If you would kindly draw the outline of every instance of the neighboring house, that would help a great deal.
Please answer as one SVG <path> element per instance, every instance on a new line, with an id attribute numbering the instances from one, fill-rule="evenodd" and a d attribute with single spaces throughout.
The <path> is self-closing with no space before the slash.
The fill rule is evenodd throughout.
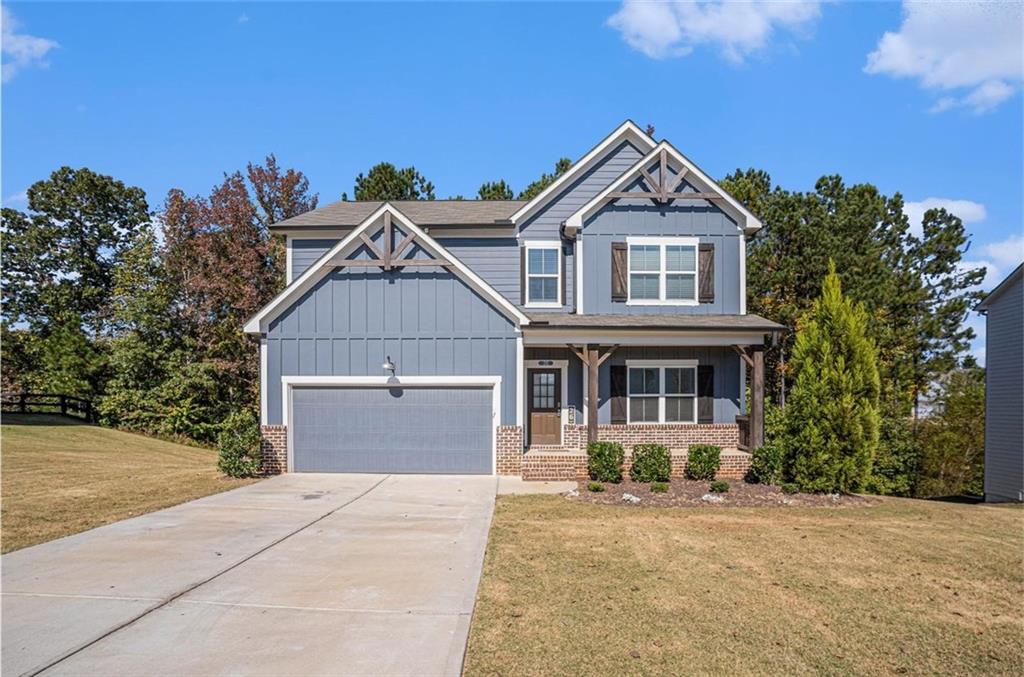
<path id="1" fill-rule="evenodd" d="M 987 501 L 1024 501 L 1024 283 L 1022 279 L 1024 267 L 1023 263 L 992 291 L 976 310 L 986 315 L 986 414 L 984 492 Z"/>
<path id="2" fill-rule="evenodd" d="M 584 472 L 587 440 L 619 440 L 628 450 L 638 442 L 660 442 L 673 449 L 675 473 L 682 470 L 688 445 L 704 441 L 724 447 L 723 474 L 742 475 L 750 458 L 737 448 L 757 445 L 763 434 L 763 343 L 782 326 L 746 312 L 745 239 L 762 226 L 755 216 L 666 141 L 656 142 L 631 122 L 625 122 L 543 192 L 530 201 L 454 201 L 338 202 L 275 224 L 272 231 L 287 237 L 287 288 L 244 326 L 261 341 L 261 412 L 265 466 L 273 471 L 326 471 L 520 474 L 531 479 L 571 477 Z M 746 415 L 747 365 L 752 373 L 749 430 Z"/>

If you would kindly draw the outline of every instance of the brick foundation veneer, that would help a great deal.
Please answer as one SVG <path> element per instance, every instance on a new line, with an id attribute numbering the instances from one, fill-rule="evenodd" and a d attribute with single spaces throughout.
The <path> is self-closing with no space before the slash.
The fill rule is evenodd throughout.
<path id="1" fill-rule="evenodd" d="M 286 426 L 265 425 L 261 427 L 261 451 L 264 474 L 279 474 L 287 471 L 287 430 Z"/>
<path id="2" fill-rule="evenodd" d="M 587 457 L 585 452 L 553 451 L 529 451 L 522 458 L 522 476 L 524 480 L 537 481 L 581 480 L 587 478 Z M 723 449 L 720 458 L 720 468 L 716 476 L 720 479 L 742 479 L 746 474 L 750 466 L 750 454 L 733 449 Z M 671 456 L 671 478 L 680 478 L 684 477 L 687 460 L 687 453 L 673 452 Z M 623 469 L 624 474 L 627 478 L 631 465 L 631 450 L 627 448 Z"/>
<path id="3" fill-rule="evenodd" d="M 496 474 L 501 475 L 520 475 L 522 469 L 523 451 L 523 429 L 519 426 L 498 426 L 496 432 Z"/>

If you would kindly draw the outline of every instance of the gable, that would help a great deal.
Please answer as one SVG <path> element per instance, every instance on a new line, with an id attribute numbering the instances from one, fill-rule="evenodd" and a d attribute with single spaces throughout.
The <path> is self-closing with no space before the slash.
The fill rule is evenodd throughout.
<path id="1" fill-rule="evenodd" d="M 480 277 L 394 207 L 386 203 L 320 258 L 245 324 L 244 331 L 248 333 L 265 333 L 274 319 L 333 270 L 340 267 L 357 271 L 381 270 L 387 273 L 409 269 L 421 269 L 431 271 L 443 269 L 458 277 L 500 312 L 517 324 L 528 324 L 530 319 Z"/>

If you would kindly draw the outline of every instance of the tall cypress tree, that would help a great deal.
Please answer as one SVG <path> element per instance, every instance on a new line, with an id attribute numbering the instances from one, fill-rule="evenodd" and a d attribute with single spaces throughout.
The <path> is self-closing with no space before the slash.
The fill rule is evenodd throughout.
<path id="1" fill-rule="evenodd" d="M 876 344 L 868 337 L 868 318 L 863 306 L 844 296 L 834 262 L 829 262 L 829 271 L 823 283 L 821 295 L 800 322 L 792 358 L 794 381 L 785 415 L 786 474 L 804 490 L 849 492 L 862 489 L 868 481 L 879 440 L 879 379 Z"/>

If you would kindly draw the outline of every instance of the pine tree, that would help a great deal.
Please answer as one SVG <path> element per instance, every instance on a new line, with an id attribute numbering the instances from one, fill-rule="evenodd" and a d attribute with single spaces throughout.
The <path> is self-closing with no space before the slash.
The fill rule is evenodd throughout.
<path id="1" fill-rule="evenodd" d="M 830 262 L 820 296 L 800 322 L 792 358 L 794 381 L 785 414 L 786 475 L 804 490 L 849 492 L 863 489 L 868 482 L 879 441 L 879 379 L 876 347 L 867 334 L 868 318 L 863 306 L 844 296 L 834 263 Z"/>
<path id="2" fill-rule="evenodd" d="M 412 166 L 400 169 L 391 163 L 381 162 L 370 169 L 365 176 L 362 172 L 355 178 L 354 197 L 355 201 L 422 200 L 435 200 L 434 186 Z M 348 200 L 347 193 L 342 193 L 342 200 Z"/>
<path id="3" fill-rule="evenodd" d="M 563 157 L 558 160 L 555 164 L 554 172 L 552 174 L 544 173 L 536 180 L 530 184 L 518 195 L 518 199 L 523 200 L 529 200 L 542 192 L 552 183 L 558 178 L 568 171 L 572 164 L 571 159 Z"/>
<path id="4" fill-rule="evenodd" d="M 478 199 L 483 200 L 512 200 L 514 196 L 512 188 L 502 179 L 494 182 L 486 182 L 481 185 L 478 191 Z"/>

